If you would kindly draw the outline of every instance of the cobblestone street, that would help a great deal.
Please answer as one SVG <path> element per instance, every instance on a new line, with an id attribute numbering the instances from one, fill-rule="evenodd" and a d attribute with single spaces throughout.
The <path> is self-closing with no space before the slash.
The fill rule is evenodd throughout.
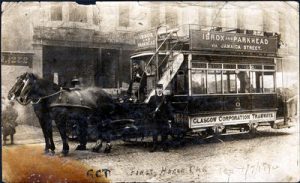
<path id="1" fill-rule="evenodd" d="M 261 127 L 256 137 L 252 137 L 247 134 L 234 135 L 224 136 L 219 139 L 213 138 L 206 141 L 195 138 L 187 138 L 184 146 L 176 147 L 173 145 L 169 152 L 158 152 L 150 153 L 149 148 L 142 145 L 132 145 L 119 141 L 113 142 L 112 154 L 94 153 L 90 151 L 74 151 L 77 144 L 76 142 L 70 142 L 70 157 L 96 169 L 94 170 L 106 169 L 110 170 L 109 178 L 113 181 L 149 181 L 153 182 L 180 181 L 211 182 L 220 181 L 224 182 L 231 181 L 241 182 L 258 181 L 299 181 L 299 127 L 295 126 L 288 129 L 284 129 L 276 130 L 265 127 Z M 34 144 L 43 147 L 43 140 L 40 128 L 20 125 L 17 130 L 16 138 L 16 145 L 6 147 L 24 146 L 30 144 Z M 57 133 L 55 133 L 56 155 L 61 149 L 61 142 Z M 89 150 L 93 146 L 94 142 L 90 142 L 88 146 Z"/>

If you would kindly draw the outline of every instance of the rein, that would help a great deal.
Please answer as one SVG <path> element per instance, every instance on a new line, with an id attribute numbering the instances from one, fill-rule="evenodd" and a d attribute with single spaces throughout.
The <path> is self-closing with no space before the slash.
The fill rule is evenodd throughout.
<path id="1" fill-rule="evenodd" d="M 64 91 L 65 90 L 61 90 L 59 91 L 54 93 L 46 96 L 41 97 L 36 101 L 38 102 L 32 102 L 34 101 L 30 102 L 33 104 L 37 104 L 43 99 L 51 97 L 56 95 Z"/>

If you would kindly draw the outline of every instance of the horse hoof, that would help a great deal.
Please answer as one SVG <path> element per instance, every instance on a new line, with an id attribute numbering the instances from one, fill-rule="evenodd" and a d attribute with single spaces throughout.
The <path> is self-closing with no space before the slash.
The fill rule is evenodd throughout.
<path id="1" fill-rule="evenodd" d="M 44 150 L 44 154 L 47 154 L 45 155 L 49 154 L 49 150 L 47 149 L 48 150 Z"/>
<path id="2" fill-rule="evenodd" d="M 85 145 L 78 145 L 75 150 L 79 150 L 79 151 L 83 150 L 87 150 Z"/>
<path id="3" fill-rule="evenodd" d="M 105 148 L 104 153 L 110 153 L 111 151 L 111 149 L 106 149 Z"/>
<path id="4" fill-rule="evenodd" d="M 49 152 L 50 157 L 51 156 L 54 156 L 55 154 L 55 150 L 54 152 L 53 150 Z"/>
<path id="5" fill-rule="evenodd" d="M 92 148 L 92 152 L 100 153 L 99 152 L 100 148 L 94 148 L 96 147 Z"/>
<path id="6" fill-rule="evenodd" d="M 165 152 L 169 152 L 169 148 L 165 147 L 164 147 L 161 149 Z"/>
<path id="7" fill-rule="evenodd" d="M 104 149 L 104 153 L 110 153 L 112 148 L 113 147 L 109 146 Z"/>
<path id="8" fill-rule="evenodd" d="M 63 151 L 60 153 L 60 157 L 66 157 L 68 155 L 69 151 Z"/>

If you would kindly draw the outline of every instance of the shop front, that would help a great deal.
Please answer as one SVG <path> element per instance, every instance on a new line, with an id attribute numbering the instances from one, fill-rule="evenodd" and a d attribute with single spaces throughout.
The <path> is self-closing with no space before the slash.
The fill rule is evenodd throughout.
<path id="1" fill-rule="evenodd" d="M 74 77 L 80 80 L 82 87 L 96 86 L 106 88 L 117 88 L 123 85 L 121 83 L 129 83 L 130 75 L 126 69 L 130 69 L 130 55 L 134 47 L 134 43 L 123 39 L 128 37 L 126 36 L 115 35 L 108 36 L 93 30 L 88 30 L 82 29 L 78 30 L 73 28 L 58 28 L 58 29 L 43 27 L 36 27 L 34 30 L 34 43 L 33 45 L 35 56 L 33 60 L 33 71 L 34 71 L 44 78 L 55 82 L 63 86 L 70 87 L 71 81 Z"/>

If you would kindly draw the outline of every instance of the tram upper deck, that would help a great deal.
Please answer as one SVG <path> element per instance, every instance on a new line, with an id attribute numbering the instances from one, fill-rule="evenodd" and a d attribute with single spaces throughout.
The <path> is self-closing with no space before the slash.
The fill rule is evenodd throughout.
<path id="1" fill-rule="evenodd" d="M 249 30 L 243 29 L 200 25 L 192 24 L 185 24 L 169 30 L 166 26 L 161 26 L 155 29 L 141 31 L 136 34 L 136 41 L 137 47 L 136 52 L 131 56 L 137 57 L 141 54 L 153 54 L 158 47 L 159 54 L 168 54 L 168 51 L 173 50 L 179 50 L 185 52 L 187 51 L 196 53 L 200 51 L 204 54 L 207 52 L 211 55 L 212 54 L 235 55 L 252 56 L 277 57 L 277 50 L 280 45 L 280 34 L 273 32 L 267 32 L 256 30 Z"/>

